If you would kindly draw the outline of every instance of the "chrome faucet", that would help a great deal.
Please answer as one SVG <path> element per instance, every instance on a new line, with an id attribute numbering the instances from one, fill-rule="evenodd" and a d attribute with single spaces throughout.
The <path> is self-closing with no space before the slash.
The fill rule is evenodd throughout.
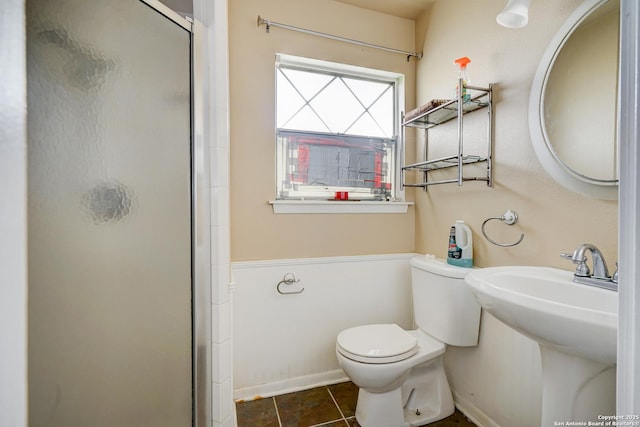
<path id="1" fill-rule="evenodd" d="M 607 265 L 603 255 L 597 247 L 592 244 L 586 243 L 580 245 L 572 254 L 562 253 L 561 257 L 571 261 L 577 265 L 573 280 L 578 283 L 599 287 L 612 290 L 617 290 L 617 276 L 615 281 L 610 277 Z M 587 264 L 586 252 L 590 252 L 592 261 L 593 274 Z"/>

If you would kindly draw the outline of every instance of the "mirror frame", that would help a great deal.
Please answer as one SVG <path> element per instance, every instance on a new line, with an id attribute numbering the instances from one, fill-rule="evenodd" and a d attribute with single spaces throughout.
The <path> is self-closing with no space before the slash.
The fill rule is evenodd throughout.
<path id="1" fill-rule="evenodd" d="M 591 197 L 608 200 L 616 200 L 618 196 L 618 180 L 602 180 L 591 178 L 576 172 L 559 159 L 549 140 L 544 125 L 544 115 L 543 111 L 547 81 L 557 57 L 567 41 L 581 23 L 586 19 L 597 9 L 610 0 L 586 0 L 568 17 L 550 42 L 541 58 L 532 83 L 529 101 L 529 129 L 533 147 L 536 154 L 546 172 L 565 188 Z M 619 101 L 619 88 L 617 97 Z"/>

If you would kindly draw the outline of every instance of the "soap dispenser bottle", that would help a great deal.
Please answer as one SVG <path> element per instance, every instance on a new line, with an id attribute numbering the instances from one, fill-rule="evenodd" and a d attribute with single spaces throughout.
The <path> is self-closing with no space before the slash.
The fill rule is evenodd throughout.
<path id="1" fill-rule="evenodd" d="M 447 255 L 447 263 L 453 265 L 469 268 L 473 266 L 473 256 L 472 235 L 470 227 L 461 220 L 457 220 L 455 224 L 451 226 L 450 231 Z"/>

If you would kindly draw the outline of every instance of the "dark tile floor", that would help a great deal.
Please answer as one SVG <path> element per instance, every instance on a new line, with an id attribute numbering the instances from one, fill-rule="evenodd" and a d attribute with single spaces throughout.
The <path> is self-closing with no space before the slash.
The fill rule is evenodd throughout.
<path id="1" fill-rule="evenodd" d="M 258 400 L 237 402 L 236 407 L 238 427 L 360 427 L 355 418 L 355 410 L 357 399 L 358 389 L 351 381 L 338 384 L 320 387 Z M 429 427 L 475 427 L 475 425 L 466 419 L 460 412 L 456 411 L 453 415 L 443 420 L 430 424 Z"/>

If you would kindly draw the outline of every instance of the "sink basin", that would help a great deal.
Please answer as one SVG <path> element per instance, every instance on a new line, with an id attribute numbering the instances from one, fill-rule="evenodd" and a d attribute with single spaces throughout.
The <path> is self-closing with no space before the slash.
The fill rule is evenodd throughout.
<path id="1" fill-rule="evenodd" d="M 560 351 L 603 363 L 612 365 L 616 363 L 617 325 L 617 292 L 573 282 L 573 273 L 555 268 L 530 266 L 494 267 L 475 270 L 466 276 L 466 280 L 480 304 L 484 309 L 509 326 L 541 344 L 553 346 Z"/>
<path id="2" fill-rule="evenodd" d="M 617 292 L 573 282 L 573 273 L 555 268 L 531 266 L 509 266 L 477 269 L 468 274 L 465 279 L 483 309 L 505 324 L 537 342 L 541 350 L 543 385 L 542 426 L 553 426 L 554 422 L 570 420 L 585 421 L 589 420 L 598 421 L 598 414 L 615 413 L 615 369 L 617 350 L 617 323 L 618 319 Z"/>

